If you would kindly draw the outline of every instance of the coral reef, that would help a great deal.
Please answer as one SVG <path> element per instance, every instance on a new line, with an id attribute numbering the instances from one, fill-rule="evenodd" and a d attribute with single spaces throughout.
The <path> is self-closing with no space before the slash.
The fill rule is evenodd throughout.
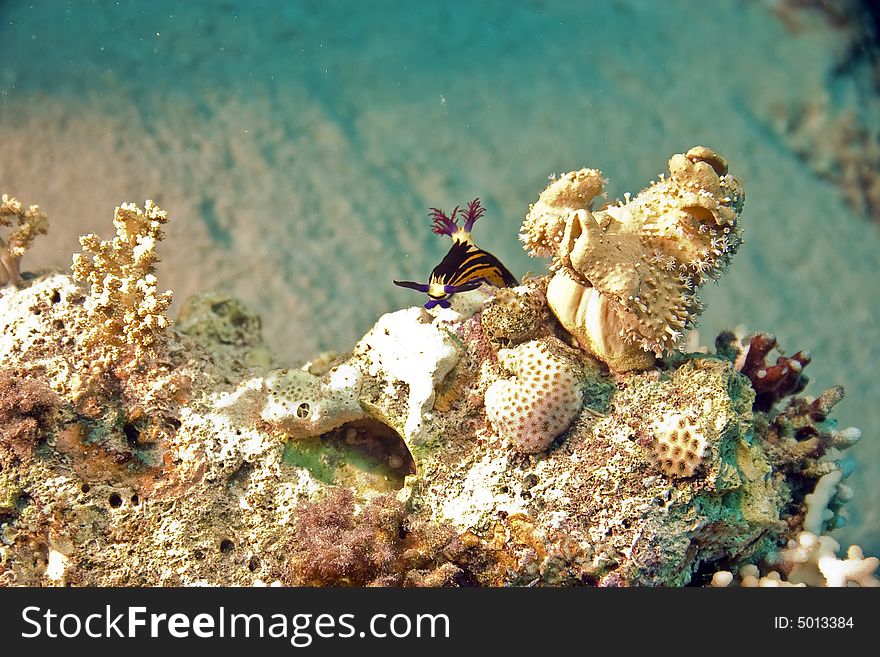
<path id="1" fill-rule="evenodd" d="M 143 210 L 132 203 L 124 204 L 115 209 L 113 221 L 117 236 L 111 241 L 103 241 L 95 234 L 81 236 L 80 241 L 83 249 L 92 256 L 78 254 L 74 255 L 72 270 L 75 279 L 88 282 L 92 288 L 85 302 L 88 311 L 102 320 L 93 323 L 81 337 L 81 343 L 89 350 L 100 355 L 89 360 L 92 375 L 99 375 L 118 367 L 130 370 L 148 358 L 156 356 L 162 341 L 162 335 L 169 323 L 165 313 L 173 300 L 171 291 L 160 293 L 156 289 L 155 265 L 158 261 L 157 244 L 164 236 L 162 227 L 167 221 L 167 214 L 148 199 Z"/>
<path id="2" fill-rule="evenodd" d="M 550 184 L 526 217 L 520 238 L 533 255 L 554 257 L 551 269 L 557 271 L 547 290 L 548 304 L 565 328 L 575 336 L 581 346 L 619 372 L 647 368 L 656 357 L 678 348 L 685 329 L 691 327 L 703 308 L 695 293 L 706 280 L 719 277 L 742 241 L 737 221 L 744 201 L 742 185 L 729 173 L 726 160 L 706 147 L 698 146 L 669 159 L 669 178 L 663 177 L 635 197 L 592 213 L 588 206 L 602 189 L 601 173 L 587 169 L 567 174 Z"/>
<path id="3" fill-rule="evenodd" d="M 0 198 L 0 227 L 10 227 L 11 229 L 5 240 L 0 235 L 0 287 L 8 284 L 19 286 L 23 283 L 20 272 L 20 262 L 21 258 L 31 245 L 37 235 L 46 234 L 48 230 L 48 219 L 45 213 L 40 212 L 38 205 L 31 205 L 26 210 L 18 200 L 3 194 Z"/>
<path id="4" fill-rule="evenodd" d="M 832 387 L 815 398 L 802 395 L 803 378 L 766 363 L 768 339 L 763 335 L 749 357 L 727 333 L 717 341 L 717 353 L 681 353 L 661 360 L 639 347 L 655 368 L 607 367 L 636 357 L 627 351 L 604 355 L 571 346 L 570 327 L 556 323 L 552 291 L 558 279 L 586 288 L 576 277 L 591 267 L 573 231 L 601 216 L 619 232 L 592 235 L 640 253 L 653 242 L 676 255 L 678 281 L 707 275 L 687 265 L 694 242 L 680 248 L 660 240 L 668 222 L 702 219 L 734 234 L 738 203 L 717 198 L 722 188 L 734 188 L 719 157 L 701 149 L 673 159 L 670 203 L 660 193 L 591 214 L 587 206 L 602 187 L 598 172 L 569 175 L 531 211 L 536 246 L 557 252 L 556 272 L 510 288 L 485 287 L 450 299 L 449 308 L 407 308 L 382 316 L 348 354 L 322 354 L 303 366 L 275 369 L 261 339 L 259 320 L 233 299 L 207 295 L 186 302 L 176 326 L 164 326 L 154 314 L 144 333 L 126 329 L 140 310 L 155 311 L 154 251 L 164 216 L 155 206 L 119 208 L 116 242 L 85 241 L 95 258 L 78 258 L 78 276 L 93 283 L 89 297 L 71 276 L 44 273 L 25 287 L 0 290 L 0 585 L 144 585 L 526 586 L 575 585 L 620 586 L 749 585 L 763 582 L 872 585 L 877 562 L 852 547 L 844 561 L 827 533 L 844 523 L 850 468 L 841 453 L 861 437 L 857 428 L 838 429 L 831 413 L 844 394 Z M 653 237 L 621 230 L 629 213 L 658 232 Z M 600 282 L 613 327 L 624 307 Z M 103 372 L 105 385 L 90 386 L 84 373 Z M 684 233 L 698 241 L 704 236 L 695 220 Z M 94 342 L 107 330 L 115 340 L 106 348 Z M 715 268 L 730 254 L 718 249 Z M 762 390 L 768 378 L 785 384 Z"/>
<path id="5" fill-rule="evenodd" d="M 13 369 L 39 360 L 36 384 L 15 388 L 39 403 L 3 416 L 19 427 L 25 415 L 24 441 L 0 443 L 4 455 L 0 477 L 0 581 L 10 584 L 251 584 L 279 580 L 290 584 L 381 585 L 547 584 L 684 585 L 726 566 L 770 563 L 805 526 L 808 503 L 820 506 L 823 530 L 835 526 L 845 494 L 842 471 L 822 450 L 853 443 L 853 430 L 836 431 L 828 414 L 835 399 L 793 397 L 788 410 L 773 416 L 753 409 L 755 392 L 729 359 L 705 354 L 691 354 L 664 372 L 628 373 L 610 379 L 584 354 L 549 335 L 504 348 L 482 329 L 480 313 L 436 317 L 414 307 L 383 317 L 351 354 L 320 359 L 307 369 L 266 371 L 246 363 L 247 344 L 216 351 L 212 337 L 226 332 L 226 313 L 205 313 L 201 331 L 186 336 L 169 329 L 170 370 L 130 379 L 124 391 L 105 389 L 82 401 L 68 375 L 71 359 L 84 355 L 66 347 L 90 317 L 71 279 L 55 273 L 0 297 L 0 352 Z M 512 386 L 528 399 L 529 362 L 556 367 L 569 384 L 562 440 L 553 440 L 558 428 L 528 435 L 526 454 L 492 422 L 492 390 Z M 655 447 L 684 418 L 702 461 L 691 470 L 663 471 Z M 534 322 L 535 310 L 529 303 L 507 307 L 524 325 Z M 837 472 L 841 479 L 820 489 L 822 500 L 811 497 L 821 476 Z M 540 282 L 517 293 L 541 299 Z M 504 363 L 521 372 L 513 380 Z"/>

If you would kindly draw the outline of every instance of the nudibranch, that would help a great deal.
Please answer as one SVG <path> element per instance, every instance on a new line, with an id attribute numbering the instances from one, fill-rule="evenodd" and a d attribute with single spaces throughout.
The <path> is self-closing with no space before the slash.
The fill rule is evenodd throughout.
<path id="1" fill-rule="evenodd" d="M 477 247 L 471 235 L 474 224 L 485 212 L 478 197 L 469 203 L 465 211 L 458 206 L 448 215 L 438 208 L 430 208 L 429 215 L 433 220 L 432 230 L 435 234 L 451 236 L 453 244 L 444 258 L 433 270 L 427 284 L 408 281 L 393 281 L 395 285 L 427 293 L 429 299 L 424 306 L 428 310 L 435 307 L 450 308 L 450 298 L 457 293 L 473 290 L 485 283 L 499 287 L 510 287 L 518 285 L 518 280 L 494 255 Z M 464 225 L 458 226 L 459 213 L 463 216 Z"/>

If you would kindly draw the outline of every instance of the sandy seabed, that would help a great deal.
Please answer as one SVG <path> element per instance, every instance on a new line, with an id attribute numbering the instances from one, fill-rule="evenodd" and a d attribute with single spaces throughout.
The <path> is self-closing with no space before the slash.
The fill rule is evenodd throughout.
<path id="1" fill-rule="evenodd" d="M 28 255 L 23 268 L 67 267 L 81 232 L 110 235 L 114 205 L 152 198 L 172 216 L 159 273 L 160 284 L 174 290 L 177 304 L 194 292 L 218 290 L 237 296 L 262 315 L 264 331 L 280 365 L 294 364 L 327 349 L 347 350 L 384 312 L 418 302 L 415 295 L 391 286 L 391 278 L 423 280 L 448 245 L 428 231 L 427 207 L 451 207 L 479 195 L 488 209 L 474 236 L 518 275 L 545 268 L 522 252 L 516 236 L 526 210 L 553 172 L 596 166 L 611 180 L 610 197 L 638 190 L 663 170 L 668 154 L 704 143 L 726 156 L 748 192 L 743 219 L 746 242 L 724 278 L 706 291 L 701 336 L 706 345 L 722 327 L 773 331 L 786 351 L 812 350 L 810 394 L 841 383 L 848 397 L 836 410 L 842 426 L 861 426 L 865 439 L 851 452 L 857 463 L 849 525 L 836 534 L 841 543 L 859 542 L 867 553 L 880 553 L 880 511 L 874 491 L 880 478 L 880 381 L 873 371 L 879 355 L 875 290 L 880 261 L 880 230 L 848 205 L 843 189 L 821 178 L 793 147 L 792 126 L 808 109 L 834 116 L 849 111 L 877 125 L 877 97 L 866 97 L 857 72 L 839 65 L 851 47 L 851 32 L 804 13 L 797 29 L 762 2 L 657 2 L 625 1 L 571 6 L 540 2 L 334 3 L 100 3 L 96 6 L 0 3 L 0 190 L 41 206 L 50 216 L 52 230 Z"/>

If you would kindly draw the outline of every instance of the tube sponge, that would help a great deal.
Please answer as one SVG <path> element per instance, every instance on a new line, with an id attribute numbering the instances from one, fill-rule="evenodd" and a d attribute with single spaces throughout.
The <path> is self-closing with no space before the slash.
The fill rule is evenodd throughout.
<path id="1" fill-rule="evenodd" d="M 579 414 L 583 401 L 580 368 L 575 357 L 561 341 L 550 337 L 531 341 L 512 349 L 501 349 L 498 354 L 499 365 L 514 374 L 514 378 L 495 381 L 485 394 L 485 406 L 488 419 L 498 433 L 509 439 L 518 452 L 535 453 L 547 449 L 554 439 L 566 430 Z"/>

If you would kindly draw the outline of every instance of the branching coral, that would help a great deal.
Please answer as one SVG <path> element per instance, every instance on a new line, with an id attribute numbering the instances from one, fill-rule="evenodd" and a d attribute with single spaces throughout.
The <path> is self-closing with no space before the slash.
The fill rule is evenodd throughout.
<path id="1" fill-rule="evenodd" d="M 695 293 L 706 280 L 720 276 L 742 240 L 737 220 L 745 198 L 740 182 L 728 173 L 726 160 L 706 147 L 697 147 L 669 159 L 670 177 L 664 177 L 631 199 L 593 213 L 587 207 L 601 189 L 601 176 L 593 169 L 565 175 L 550 185 L 530 211 L 522 227 L 521 239 L 533 255 L 555 257 L 550 269 L 557 271 L 546 292 L 549 305 L 565 328 L 587 349 L 617 371 L 644 369 L 658 356 L 677 348 L 686 328 L 692 326 L 703 307 Z"/>
<path id="2" fill-rule="evenodd" d="M 768 333 L 759 333 L 749 338 L 747 348 L 743 350 L 733 332 L 724 331 L 715 340 L 717 352 L 734 363 L 736 369 L 746 376 L 756 393 L 754 407 L 763 449 L 775 469 L 786 474 L 790 481 L 792 500 L 800 509 L 796 522 L 815 534 L 842 526 L 846 519 L 837 513 L 852 493 L 842 481 L 852 472 L 845 464 L 837 461 L 838 453 L 855 445 L 861 439 L 861 431 L 854 427 L 838 429 L 835 420 L 830 417 L 831 411 L 845 396 L 841 385 L 827 389 L 815 398 L 796 395 L 806 387 L 808 380 L 803 374 L 803 368 L 811 361 L 809 352 L 801 351 L 791 357 L 780 356 L 774 366 L 765 362 L 767 354 L 776 346 L 776 339 Z M 781 412 L 772 412 L 774 404 L 789 395 L 793 395 Z"/>
<path id="3" fill-rule="evenodd" d="M 734 584 L 744 587 L 800 587 L 807 586 L 830 587 L 880 587 L 880 580 L 875 574 L 880 564 L 878 557 L 865 557 L 861 547 L 854 545 L 848 548 L 845 559 L 838 558 L 841 545 L 829 535 L 818 536 L 810 531 L 804 531 L 791 541 L 786 549 L 781 552 L 778 563 L 773 564 L 761 575 L 761 568 L 753 564 L 744 565 L 735 575 L 730 571 L 718 571 L 712 576 L 711 587 L 726 587 Z"/>
<path id="4" fill-rule="evenodd" d="M 840 430 L 836 428 L 836 422 L 828 416 L 829 412 L 843 397 L 843 388 L 838 386 L 825 391 L 817 398 L 794 397 L 783 411 L 774 416 L 767 429 L 765 439 L 767 443 L 766 450 L 773 463 L 781 468 L 797 468 L 799 474 L 810 479 L 817 479 L 838 467 L 835 463 L 823 459 L 831 449 L 844 450 L 856 444 L 861 437 L 861 431 L 853 427 Z"/>
<path id="5" fill-rule="evenodd" d="M 5 241 L 0 235 L 0 286 L 11 284 L 17 286 L 21 285 L 22 281 L 20 273 L 20 259 L 30 246 L 37 235 L 46 234 L 48 230 L 48 217 L 35 205 L 30 206 L 25 210 L 19 201 L 4 194 L 0 198 L 0 227 L 13 227 Z"/>
<path id="6" fill-rule="evenodd" d="M 143 210 L 130 202 L 116 208 L 113 221 L 117 236 L 111 241 L 104 241 L 94 234 L 82 236 L 80 242 L 84 250 L 92 255 L 75 254 L 72 267 L 74 278 L 91 284 L 91 292 L 86 302 L 87 308 L 94 318 L 94 323 L 82 337 L 82 343 L 93 355 L 91 365 L 93 374 L 102 373 L 127 363 L 136 364 L 151 356 L 155 356 L 162 343 L 162 336 L 169 323 L 166 313 L 172 299 L 171 291 L 160 293 L 156 289 L 155 265 L 159 260 L 156 251 L 157 243 L 165 236 L 161 228 L 168 220 L 167 214 L 148 199 Z"/>
<path id="7" fill-rule="evenodd" d="M 800 393 L 810 381 L 803 373 L 803 369 L 811 362 L 811 355 L 809 351 L 799 351 L 793 357 L 778 356 L 775 366 L 765 363 L 767 355 L 776 347 L 776 337 L 768 333 L 759 333 L 751 337 L 740 372 L 749 378 L 756 393 L 755 409 L 767 412 L 777 401 L 787 396 Z"/>
<path id="8" fill-rule="evenodd" d="M 498 380 L 490 386 L 485 395 L 485 406 L 488 419 L 500 434 L 510 440 L 519 452 L 534 453 L 547 449 L 554 439 L 567 429 L 577 416 L 583 403 L 580 368 L 575 356 L 557 338 L 546 338 L 525 343 L 513 349 L 500 350 L 498 356 L 500 364 L 516 376 L 513 380 Z"/>

